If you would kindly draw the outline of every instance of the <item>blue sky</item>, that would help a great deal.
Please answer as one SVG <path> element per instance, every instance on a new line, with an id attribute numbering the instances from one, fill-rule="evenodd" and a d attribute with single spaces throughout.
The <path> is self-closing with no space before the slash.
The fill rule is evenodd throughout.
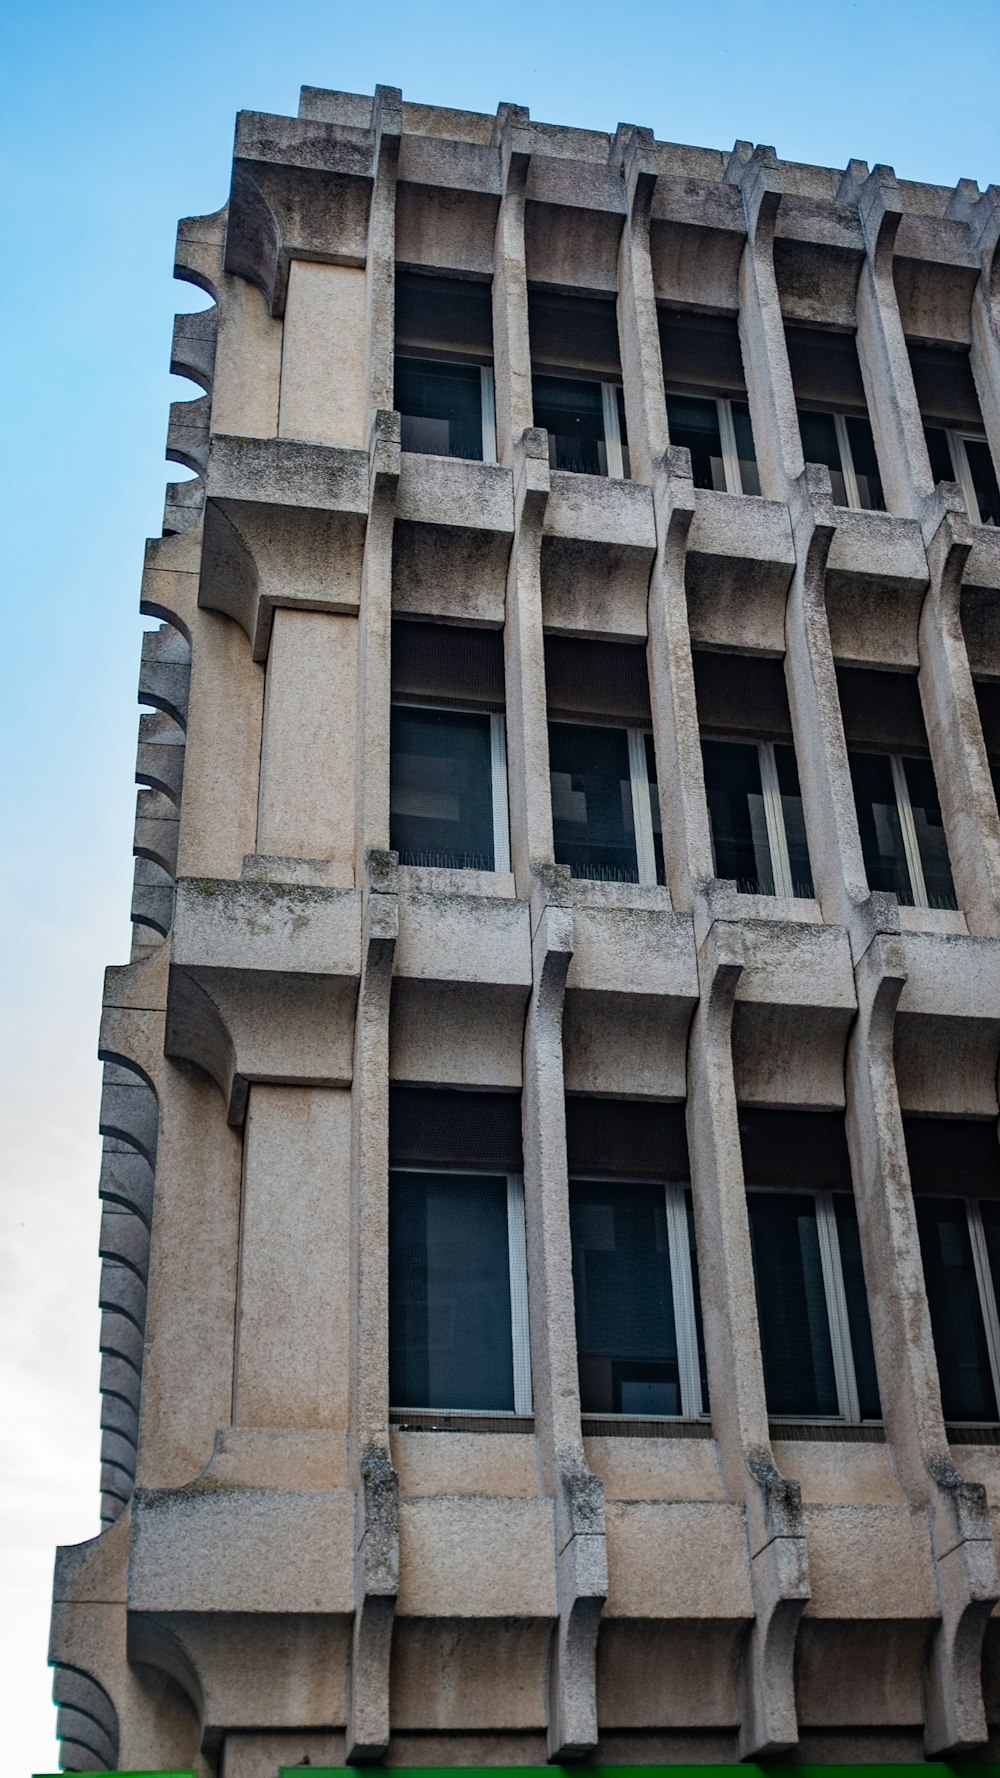
<path id="1" fill-rule="evenodd" d="M 335 0 L 204 0 L 190 7 L 127 0 L 40 0 L 14 8 L 0 29 L 0 136 L 5 208 L 0 330 L 6 412 L 2 435 L 4 674 L 0 711 L 3 799 L 0 905 L 4 922 L 0 1262 L 8 1298 L 0 1331 L 0 1515 L 15 1611 L 5 1614 L 3 1666 L 21 1721 L 5 1713 L 5 1746 L 10 1772 L 56 1769 L 44 1655 L 52 1547 L 97 1529 L 97 1027 L 103 965 L 127 957 L 142 540 L 160 529 L 168 400 L 199 393 L 167 374 L 172 315 L 205 299 L 170 280 L 176 218 L 218 208 L 227 196 L 234 113 L 240 108 L 295 113 L 300 83 L 370 92 L 376 82 L 401 86 L 407 98 L 493 112 L 500 99 L 527 104 L 536 118 L 612 130 L 620 120 L 652 126 L 660 138 L 726 148 L 739 137 L 774 144 L 781 157 L 843 167 L 850 157 L 891 162 L 902 177 L 952 184 L 960 177 L 1000 181 L 1000 0 L 769 0 L 769 4 L 567 0 L 361 5 Z"/>

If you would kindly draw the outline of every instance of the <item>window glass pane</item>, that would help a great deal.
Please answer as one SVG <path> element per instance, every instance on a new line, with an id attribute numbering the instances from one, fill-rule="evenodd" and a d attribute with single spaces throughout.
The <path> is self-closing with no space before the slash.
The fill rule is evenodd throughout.
<path id="1" fill-rule="evenodd" d="M 481 460 L 483 453 L 481 377 L 479 367 L 397 356 L 395 363 L 395 405 L 401 415 L 401 444 L 404 451 Z"/>
<path id="2" fill-rule="evenodd" d="M 830 471 L 834 505 L 847 506 L 847 494 L 833 415 L 799 408 L 798 416 L 803 453 L 806 463 L 826 464 Z"/>
<path id="3" fill-rule="evenodd" d="M 852 1351 L 860 1411 L 863 1420 L 881 1418 L 881 1410 L 867 1298 L 864 1279 L 856 1208 L 853 1196 L 837 1192 L 833 1198 L 837 1226 Z"/>
<path id="4" fill-rule="evenodd" d="M 885 500 L 871 426 L 867 417 L 850 416 L 845 419 L 861 509 L 885 510 Z"/>
<path id="5" fill-rule="evenodd" d="M 669 393 L 666 397 L 670 443 L 690 449 L 694 487 L 726 492 L 726 487 L 717 402 L 713 399 Z"/>
<path id="6" fill-rule="evenodd" d="M 656 866 L 657 883 L 665 883 L 662 825 L 653 737 L 652 733 L 645 733 L 644 741 L 650 805 Z"/>
<path id="7" fill-rule="evenodd" d="M 902 905 L 913 905 L 913 897 L 905 857 L 890 761 L 887 755 L 864 753 L 850 749 L 849 759 L 862 847 L 868 881 L 870 889 L 894 892 Z"/>
<path id="8" fill-rule="evenodd" d="M 810 1194 L 750 1191 L 748 1197 L 757 1301 L 768 1411 L 773 1414 L 835 1416 L 839 1413 L 814 1201 Z"/>
<path id="9" fill-rule="evenodd" d="M 601 386 L 599 382 L 547 376 L 534 376 L 533 381 L 533 410 L 535 426 L 548 430 L 550 463 L 554 468 L 582 473 L 606 475 L 607 471 Z"/>
<path id="10" fill-rule="evenodd" d="M 776 743 L 774 747 L 775 760 L 785 828 L 786 842 L 795 897 L 812 897 L 814 892 L 800 789 L 794 748 L 790 744 Z"/>
<path id="11" fill-rule="evenodd" d="M 569 865 L 573 876 L 611 881 L 638 882 L 632 799 L 626 730 L 554 722 L 548 725 L 555 860 Z"/>
<path id="12" fill-rule="evenodd" d="M 663 1184 L 579 1181 L 570 1183 L 570 1212 L 581 1403 L 584 1412 L 647 1415 L 678 1415 L 682 1411 Z"/>
<path id="13" fill-rule="evenodd" d="M 624 479 L 630 479 L 630 455 L 628 442 L 624 398 L 622 387 L 616 387 L 616 397 Z"/>
<path id="14" fill-rule="evenodd" d="M 731 407 L 743 494 L 748 496 L 761 494 L 760 482 L 748 404 L 744 401 L 732 400 Z"/>
<path id="15" fill-rule="evenodd" d="M 987 1250 L 989 1267 L 996 1301 L 1000 1305 L 1000 1201 L 980 1199 L 979 1204 Z"/>
<path id="16" fill-rule="evenodd" d="M 945 1418 L 952 1421 L 989 1421 L 997 1418 L 997 1406 L 989 1366 L 981 1304 L 974 1269 L 964 1200 L 932 1198 L 917 1194 L 914 1198 L 927 1294 Z"/>
<path id="17" fill-rule="evenodd" d="M 702 748 L 705 780 L 716 877 L 734 880 L 743 893 L 774 894 L 774 887 L 763 800 L 757 744 L 702 739 Z"/>
<path id="18" fill-rule="evenodd" d="M 493 869 L 494 860 L 490 724 L 489 715 L 394 706 L 391 715 L 390 790 L 390 844 L 404 864 Z"/>
<path id="19" fill-rule="evenodd" d="M 709 1396 L 702 1310 L 700 1298 L 700 1280 L 696 1247 L 692 1194 L 688 1189 L 685 1194 L 690 1263 L 693 1289 L 698 1357 L 701 1386 L 701 1404 L 703 1413 L 709 1413 Z"/>
<path id="20" fill-rule="evenodd" d="M 390 1396 L 393 1407 L 514 1411 L 513 1370 L 507 1220 L 507 1186 L 505 1177 L 391 1172 L 389 1239 Z"/>
<path id="21" fill-rule="evenodd" d="M 986 441 L 966 438 L 964 442 L 971 478 L 976 492 L 979 509 L 979 522 L 986 525 L 1000 526 L 1000 491 L 990 449 Z M 976 515 L 971 514 L 971 518 L 975 523 Z"/>
<path id="22" fill-rule="evenodd" d="M 956 472 L 952 460 L 951 451 L 947 433 L 945 428 L 926 426 L 924 432 L 932 473 L 935 483 L 946 481 L 951 482 L 956 480 Z"/>
<path id="23" fill-rule="evenodd" d="M 957 904 L 933 768 L 930 760 L 906 758 L 903 763 L 908 788 L 929 906 L 939 908 L 955 908 Z"/>

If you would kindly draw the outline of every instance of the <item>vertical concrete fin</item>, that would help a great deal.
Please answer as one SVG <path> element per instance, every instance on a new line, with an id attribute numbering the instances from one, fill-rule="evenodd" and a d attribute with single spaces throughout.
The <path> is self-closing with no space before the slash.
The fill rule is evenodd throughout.
<path id="1" fill-rule="evenodd" d="M 549 1760 L 581 1758 L 597 1744 L 596 1653 L 600 1617 L 607 1591 L 603 1487 L 586 1462 L 583 1445 L 576 1350 L 568 1187 L 562 1025 L 566 977 L 574 944 L 569 867 L 549 864 L 535 867 L 530 904 L 533 984 L 524 1034 L 522 1110 L 533 1396 L 536 1431 L 545 1486 L 554 1503 L 557 1620 L 550 1649 L 547 1742 Z"/>
<path id="2" fill-rule="evenodd" d="M 650 215 L 658 169 L 652 131 L 620 124 L 612 146 L 612 164 L 623 180 L 628 213 L 618 252 L 618 313 L 624 396 L 632 480 L 652 484 L 669 442 L 654 281 L 650 253 Z"/>
<path id="3" fill-rule="evenodd" d="M 743 1662 L 739 1750 L 742 1759 L 770 1756 L 795 1746 L 798 1736 L 794 1686 L 794 1650 L 798 1623 L 809 1596 L 808 1561 L 798 1485 L 780 1475 L 770 1445 L 732 1056 L 732 1011 L 744 964 L 741 933 L 734 926 L 714 918 L 708 902 L 696 910 L 696 931 L 705 926 L 698 953 L 700 997 L 689 1039 L 687 1122 L 712 1417 L 724 1473 L 733 1497 L 744 1500 L 754 1617 Z"/>
<path id="4" fill-rule="evenodd" d="M 514 449 L 514 529 L 507 571 L 504 639 L 512 861 L 518 895 L 526 899 L 531 895 L 535 866 L 553 859 L 541 587 L 541 545 L 543 520 L 550 487 L 547 436 L 542 429 L 525 430 Z"/>
<path id="5" fill-rule="evenodd" d="M 351 1288 L 354 1334 L 351 1355 L 351 1478 L 355 1502 L 354 1616 L 349 1670 L 346 1757 L 350 1764 L 380 1760 L 389 1745 L 389 1681 L 392 1632 L 399 1573 L 399 1490 L 389 1448 L 388 1243 L 388 1040 L 390 993 L 398 925 L 397 854 L 369 848 L 364 861 L 363 894 L 362 972 L 356 1017 L 352 1102 Z"/>
<path id="6" fill-rule="evenodd" d="M 499 152 L 501 192 L 494 239 L 493 315 L 495 396 L 498 461 L 509 468 L 514 464 L 515 444 L 533 424 L 533 413 L 524 226 L 525 190 L 531 155 L 531 132 L 527 109 L 519 106 L 502 104 L 498 110 L 493 132 L 493 144 Z"/>
<path id="7" fill-rule="evenodd" d="M 762 492 L 768 498 L 786 500 L 788 484 L 802 474 L 803 457 L 774 262 L 774 231 L 782 193 L 781 179 L 773 149 L 737 143 L 727 167 L 726 180 L 740 189 L 747 235 L 739 272 L 739 332 Z"/>
<path id="8" fill-rule="evenodd" d="M 858 1016 L 849 1041 L 847 1063 L 847 1131 L 882 1408 L 899 1478 L 911 1501 L 928 1506 L 941 1615 L 933 1635 L 925 1679 L 925 1742 L 928 1758 L 977 1748 L 986 1741 L 986 1727 L 980 1670 L 983 1634 L 1000 1589 L 984 1488 L 964 1482 L 955 1468 L 947 1442 L 893 1058 L 894 1019 L 906 978 L 906 957 L 897 938 L 877 936 L 856 965 Z"/>
<path id="9" fill-rule="evenodd" d="M 692 886 L 710 880 L 713 870 L 692 659 L 685 574 L 688 538 L 696 504 L 688 448 L 668 446 L 656 472 L 653 492 L 656 550 L 651 571 L 647 613 L 647 660 L 663 834 L 665 873 L 674 908 L 686 910 L 692 906 Z"/>

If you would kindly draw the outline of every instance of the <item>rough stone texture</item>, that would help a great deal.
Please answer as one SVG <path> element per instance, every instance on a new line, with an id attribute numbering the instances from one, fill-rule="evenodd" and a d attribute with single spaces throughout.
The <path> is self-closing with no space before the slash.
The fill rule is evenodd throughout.
<path id="1" fill-rule="evenodd" d="M 306 87 L 298 119 L 240 115 L 229 204 L 179 225 L 176 272 L 210 293 L 215 307 L 176 323 L 171 363 L 204 393 L 172 411 L 167 449 L 198 477 L 168 490 L 163 536 L 148 543 L 141 609 L 160 623 L 142 642 L 132 962 L 108 972 L 102 1025 L 102 1536 L 57 1555 L 51 1647 L 65 1764 L 72 1769 L 191 1768 L 202 1778 L 269 1778 L 294 1765 L 728 1762 L 794 1750 L 795 1759 L 882 1761 L 1000 1752 L 1000 1447 L 956 1441 L 943 1419 L 900 1113 L 1000 1118 L 1000 825 L 972 680 L 1000 677 L 1000 542 L 970 520 L 953 483 L 933 487 L 906 336 L 967 346 L 988 440 L 1000 463 L 1000 193 L 962 180 L 954 192 L 898 181 L 889 167 L 803 168 L 744 141 L 727 153 L 660 142 L 640 126 L 566 130 L 502 103 L 495 117 Z M 515 1431 L 394 1428 L 388 1385 L 388 1090 L 390 1081 L 521 1091 L 533 1402 Z M 565 1091 L 685 1104 L 712 1419 L 696 1423 L 590 1424 L 580 1409 L 567 1206 Z M 796 1427 L 767 1419 L 738 1122 L 739 1105 L 844 1109 L 885 1428 Z M 503 630 L 512 869 L 506 874 L 399 866 L 389 847 L 390 637 L 393 614 Z M 662 888 L 572 881 L 553 858 L 544 653 L 547 632 L 645 644 L 666 866 Z M 811 901 L 748 896 L 713 876 L 691 646 L 783 657 L 815 889 Z M 838 663 L 917 672 L 960 910 L 902 909 L 866 881 L 835 672 Z M 392 400 L 396 263 L 492 281 L 497 464 L 403 454 Z M 629 481 L 554 472 L 532 412 L 528 280 L 614 298 L 631 462 Z M 689 454 L 669 439 L 656 303 L 736 317 L 763 494 L 755 499 L 693 487 Z M 835 508 L 827 471 L 803 461 L 783 322 L 854 331 L 888 512 Z"/>

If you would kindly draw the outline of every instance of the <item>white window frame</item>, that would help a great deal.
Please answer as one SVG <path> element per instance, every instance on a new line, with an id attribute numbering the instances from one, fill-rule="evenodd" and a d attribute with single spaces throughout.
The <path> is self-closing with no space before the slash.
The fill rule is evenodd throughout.
<path id="1" fill-rule="evenodd" d="M 635 1420 L 649 1418 L 671 1422 L 704 1419 L 708 1418 L 702 1392 L 693 1273 L 688 1230 L 686 1197 L 691 1185 L 678 1182 L 663 1182 L 669 1264 L 673 1305 L 681 1411 L 678 1415 L 600 1415 L 585 1411 L 584 1418 Z M 634 1183 L 626 1179 L 604 1175 L 573 1172 L 571 1182 L 604 1184 L 612 1187 Z"/>
<path id="2" fill-rule="evenodd" d="M 435 1167 L 428 1164 L 421 1166 L 398 1166 L 390 1164 L 389 1172 L 420 1177 L 457 1175 L 487 1178 L 504 1178 L 506 1182 L 506 1199 L 512 1348 L 513 1416 L 530 1416 L 534 1413 L 531 1363 L 523 1174 L 493 1172 L 480 1168 Z M 455 1409 L 444 1405 L 418 1409 L 406 1409 L 390 1404 L 390 1412 L 438 1413 L 459 1416 L 504 1418 L 504 1410 L 480 1409 Z"/>
<path id="3" fill-rule="evenodd" d="M 962 492 L 969 518 L 975 523 L 982 525 L 983 520 L 965 446 L 967 441 L 978 443 L 989 443 L 984 435 L 945 428 L 945 431 L 953 466 L 954 478 Z"/>
<path id="4" fill-rule="evenodd" d="M 508 778 L 505 714 L 478 710 L 471 706 L 431 704 L 401 699 L 394 702 L 394 707 L 401 709 L 419 709 L 468 716 L 488 715 L 490 739 L 490 770 L 494 855 L 493 874 L 509 874 L 511 867 Z M 464 868 L 459 866 L 442 868 Z"/>
<path id="5" fill-rule="evenodd" d="M 646 759 L 645 742 L 647 735 L 652 736 L 653 730 L 611 722 L 565 721 L 561 718 L 549 718 L 550 723 L 565 726 L 609 729 L 626 735 L 638 885 L 646 887 L 658 886 L 651 798 L 651 787 Z"/>
<path id="6" fill-rule="evenodd" d="M 602 411 L 607 467 L 608 479 L 625 479 L 623 450 L 618 409 L 618 384 L 601 382 Z"/>
<path id="7" fill-rule="evenodd" d="M 750 736 L 741 741 L 736 737 L 705 735 L 705 740 L 719 740 L 728 745 L 756 746 L 761 782 L 764 820 L 774 898 L 797 899 L 792 876 L 782 800 L 777 771 L 775 744 L 768 741 L 754 741 Z M 710 824 L 710 837 L 715 865 L 715 846 Z"/>
<path id="8" fill-rule="evenodd" d="M 905 770 L 905 756 L 893 753 L 889 755 L 903 847 L 914 906 L 923 909 L 929 908 L 930 903 L 928 899 L 912 806 Z"/>
<path id="9" fill-rule="evenodd" d="M 1000 1318 L 989 1261 L 985 1232 L 982 1220 L 980 1200 L 976 1198 L 964 1198 L 975 1276 L 984 1326 L 988 1358 L 996 1403 L 1000 1413 Z"/>
<path id="10" fill-rule="evenodd" d="M 848 509 L 862 510 L 845 415 L 834 412 L 832 414 L 841 461 L 841 469 L 844 478 Z"/>
<path id="11" fill-rule="evenodd" d="M 791 1415 L 770 1414 L 768 1418 L 777 1423 L 806 1421 L 824 1424 L 877 1424 L 882 1422 L 863 1421 L 861 1416 L 835 1205 L 836 1193 L 825 1190 L 803 1190 L 793 1194 L 812 1199 L 815 1209 L 823 1289 L 839 1412 L 834 1415 Z M 788 1187 L 754 1186 L 748 1188 L 747 1196 L 772 1190 L 786 1192 Z"/>
<path id="12" fill-rule="evenodd" d="M 492 366 L 480 365 L 480 390 L 482 445 L 482 462 L 489 464 L 497 464 L 495 392 L 494 370 Z M 395 357 L 423 360 L 430 364 L 445 364 L 460 365 L 464 368 L 471 368 L 467 360 L 455 359 L 431 354 L 415 353 L 397 347 Z M 450 461 L 475 461 L 475 459 L 463 459 L 455 458 Z"/>
<path id="13" fill-rule="evenodd" d="M 483 462 L 489 464 L 497 464 L 495 388 L 493 367 L 484 365 L 480 367 Z"/>
<path id="14" fill-rule="evenodd" d="M 717 410 L 725 489 L 730 494 L 746 497 L 740 469 L 740 460 L 736 438 L 731 399 L 689 389 L 670 388 L 666 392 L 668 397 L 673 395 L 714 402 Z"/>

